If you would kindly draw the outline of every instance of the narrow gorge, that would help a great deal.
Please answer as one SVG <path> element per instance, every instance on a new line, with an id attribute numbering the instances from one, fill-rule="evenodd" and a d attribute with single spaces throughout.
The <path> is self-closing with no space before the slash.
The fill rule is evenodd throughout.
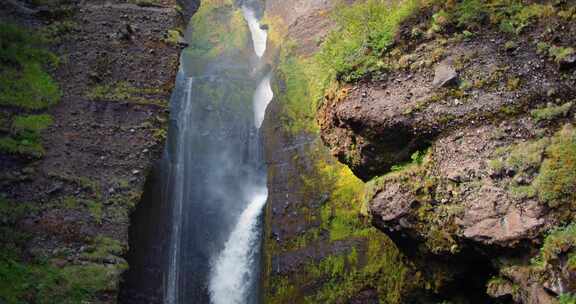
<path id="1" fill-rule="evenodd" d="M 566 0 L 104 0 L 4 0 L 0 10 L 0 303 L 240 304 L 363 303 L 473 304 L 477 303 L 576 304 L 576 109 L 576 4 Z"/>

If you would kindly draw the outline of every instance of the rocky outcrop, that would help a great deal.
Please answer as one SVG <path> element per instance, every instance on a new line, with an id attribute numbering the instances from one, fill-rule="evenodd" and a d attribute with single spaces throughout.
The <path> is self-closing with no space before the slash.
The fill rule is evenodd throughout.
<path id="1" fill-rule="evenodd" d="M 556 303 L 559 295 L 575 292 L 574 287 L 567 283 L 575 274 L 561 263 L 572 254 L 572 245 L 563 245 L 555 249 L 558 254 L 550 262 L 545 257 L 549 231 L 570 223 L 574 213 L 573 197 L 569 193 L 575 180 L 562 174 L 567 165 L 573 171 L 571 152 L 574 144 L 572 103 L 575 84 L 574 72 L 538 48 L 535 40 L 540 39 L 540 47 L 552 38 L 555 44 L 572 45 L 575 41 L 573 34 L 553 39 L 545 30 L 542 23 L 513 38 L 493 28 L 476 29 L 474 36 L 463 39 L 452 33 L 436 36 L 431 29 L 426 38 L 408 37 L 401 32 L 397 38 L 394 50 L 383 59 L 390 66 L 384 71 L 353 84 L 344 84 L 338 93 L 327 94 L 318 115 L 322 138 L 335 156 L 350 167 L 356 175 L 369 183 L 368 206 L 374 225 L 390 236 L 407 255 L 424 257 L 426 261 L 449 262 L 458 276 L 460 265 L 481 264 L 488 271 L 482 275 L 469 273 L 463 277 L 483 276 L 480 292 L 488 285 L 488 294 L 501 300 L 522 303 Z M 567 33 L 575 33 L 574 25 L 555 18 L 551 23 L 564 28 Z M 407 31 L 415 32 L 429 21 L 408 22 Z M 566 233 L 562 242 L 572 244 Z"/>
<path id="2" fill-rule="evenodd" d="M 454 42 L 448 46 L 443 46 L 434 41 L 422 43 L 412 52 L 397 58 L 396 69 L 385 75 L 385 80 L 365 82 L 343 89 L 342 96 L 326 101 L 319 113 L 319 121 L 322 131 L 322 138 L 339 160 L 348 165 L 359 177 L 366 180 L 390 171 L 392 166 L 409 160 L 412 153 L 425 147 L 441 134 L 470 125 L 481 125 L 498 118 L 505 119 L 501 109 L 516 111 L 552 101 L 559 97 L 567 98 L 571 92 L 570 84 L 559 81 L 561 76 L 553 65 L 542 63 L 534 48 L 521 53 L 511 54 L 504 50 L 505 38 L 488 34 L 484 37 L 472 41 Z M 509 87 L 517 81 L 521 81 L 515 86 Z"/>

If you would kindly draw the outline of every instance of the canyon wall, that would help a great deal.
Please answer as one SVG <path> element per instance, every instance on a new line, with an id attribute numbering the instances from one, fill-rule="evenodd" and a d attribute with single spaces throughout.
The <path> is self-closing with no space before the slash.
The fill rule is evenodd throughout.
<path id="1" fill-rule="evenodd" d="M 129 1 L 116 0 L 112 1 L 14 1 L 4 2 L 0 8 L 3 56 L 0 71 L 3 84 L 0 106 L 1 137 L 0 152 L 0 207 L 2 215 L 0 301 L 10 303 L 116 303 L 120 276 L 128 266 L 124 256 L 128 246 L 129 216 L 140 200 L 148 173 L 162 151 L 167 130 L 169 99 L 178 67 L 185 16 L 190 16 L 197 5 L 196 1 L 187 2 L 184 9 L 173 0 Z M 53 62 L 36 64 L 34 52 L 42 52 L 44 57 L 54 58 Z M 28 55 L 10 57 L 11 48 Z M 46 72 L 28 72 L 29 67 L 40 68 Z"/>
<path id="2" fill-rule="evenodd" d="M 446 301 L 460 303 L 572 303 L 574 288 L 574 183 L 574 156 L 573 106 L 575 73 L 574 6 L 569 3 L 496 3 L 492 1 L 389 1 L 348 2 L 345 6 L 335 8 L 327 1 L 298 3 L 268 1 L 267 19 L 278 51 L 273 60 L 276 74 L 276 97 L 268 113 L 269 184 L 272 193 L 266 214 L 265 263 L 264 299 L 271 303 L 288 303 L 293 300 L 332 303 L 430 303 Z M 334 157 L 348 166 L 355 176 L 335 162 L 318 142 L 319 135 Z M 372 252 L 375 240 L 380 238 L 382 247 Z"/>

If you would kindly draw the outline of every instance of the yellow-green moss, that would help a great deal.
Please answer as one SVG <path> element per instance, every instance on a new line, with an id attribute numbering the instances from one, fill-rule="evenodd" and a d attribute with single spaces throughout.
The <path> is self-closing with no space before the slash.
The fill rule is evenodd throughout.
<path id="1" fill-rule="evenodd" d="M 230 0 L 209 0 L 207 1 L 202 1 L 201 6 L 191 19 L 191 27 L 192 31 L 191 36 L 190 47 L 186 49 L 187 55 L 191 57 L 195 63 L 203 65 L 202 61 L 212 60 L 220 56 L 229 54 L 246 48 L 250 40 L 250 34 L 247 25 L 239 8 L 235 6 L 234 2 Z"/>
<path id="2" fill-rule="evenodd" d="M 554 119 L 562 117 L 566 117 L 572 108 L 573 106 L 573 102 L 568 102 L 561 105 L 550 105 L 544 108 L 538 109 L 531 111 L 532 116 L 536 122 L 553 120 Z"/>
<path id="3" fill-rule="evenodd" d="M 165 93 L 159 88 L 137 88 L 127 82 L 122 81 L 109 84 L 98 85 L 90 89 L 86 96 L 88 99 L 96 101 L 121 102 L 146 105 L 151 104 L 163 107 L 167 107 L 168 103 L 167 100 L 155 98 L 153 97 Z"/>

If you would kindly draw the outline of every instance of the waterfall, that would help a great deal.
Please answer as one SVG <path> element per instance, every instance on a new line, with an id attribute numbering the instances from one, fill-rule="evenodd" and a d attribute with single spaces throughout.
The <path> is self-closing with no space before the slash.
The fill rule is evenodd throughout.
<path id="1" fill-rule="evenodd" d="M 176 146 L 175 157 L 173 161 L 174 174 L 177 178 L 175 179 L 173 192 L 175 196 L 174 201 L 172 219 L 172 232 L 169 251 L 169 259 L 167 281 L 167 295 L 165 299 L 165 304 L 174 304 L 178 303 L 178 295 L 177 288 L 179 272 L 179 259 L 182 237 L 181 238 L 182 229 L 183 209 L 185 197 L 184 194 L 184 179 L 179 177 L 184 175 L 185 157 L 185 147 L 184 147 L 186 132 L 182 131 L 188 126 L 191 110 L 191 99 L 193 78 L 187 78 L 184 97 L 184 101 L 179 112 L 179 116 L 177 120 L 178 138 L 176 142 Z M 185 78 L 182 71 L 178 72 L 178 80 Z"/>
<path id="2" fill-rule="evenodd" d="M 244 304 L 249 302 L 250 292 L 256 282 L 257 272 L 257 261 L 260 244 L 261 228 L 258 223 L 268 195 L 266 186 L 264 182 L 248 190 L 248 198 L 249 204 L 240 216 L 222 251 L 213 262 L 209 288 L 212 304 Z M 253 100 L 254 122 L 256 128 L 260 129 L 263 122 L 266 108 L 274 96 L 270 85 L 271 75 L 267 74 L 260 82 L 254 94 Z M 266 31 L 262 30 L 253 10 L 247 6 L 242 7 L 245 18 L 249 25 L 256 55 L 261 58 L 265 52 L 267 35 Z"/>
<path id="3" fill-rule="evenodd" d="M 255 254 L 259 248 L 260 230 L 258 226 L 258 220 L 267 199 L 267 189 L 264 187 L 253 189 L 251 198 L 249 198 L 250 203 L 241 215 L 235 229 L 231 234 L 227 242 L 223 251 L 216 260 L 212 277 L 210 283 L 210 290 L 213 304 L 242 304 L 246 303 L 249 295 L 250 288 L 254 281 L 256 275 L 254 267 L 256 255 Z"/>
<path id="4" fill-rule="evenodd" d="M 266 108 L 273 98 L 273 92 L 271 86 L 271 75 L 269 74 L 264 77 L 264 78 L 260 83 L 257 88 L 254 97 L 254 116 L 255 126 L 258 130 L 260 128 L 263 122 L 265 114 Z"/>
<path id="5" fill-rule="evenodd" d="M 258 304 L 262 219 L 262 212 L 267 199 L 266 170 L 262 154 L 261 126 L 268 103 L 272 100 L 271 75 L 266 69 L 263 58 L 266 51 L 267 32 L 261 28 L 258 19 L 260 2 L 256 0 L 243 0 L 247 4 L 241 7 L 204 2 L 197 19 L 193 19 L 188 26 L 190 46 L 182 51 L 180 66 L 170 104 L 170 125 L 164 154 L 155 172 L 158 179 L 151 183 L 147 193 L 145 210 L 139 209 L 141 215 L 132 227 L 131 238 L 140 241 L 130 249 L 134 260 L 129 270 L 121 304 L 149 304 Z M 233 32 L 241 36 L 231 44 L 227 35 L 212 36 L 212 22 L 221 22 L 214 27 L 226 34 Z M 155 235 L 140 235 L 139 231 L 152 231 Z"/>
<path id="6" fill-rule="evenodd" d="M 246 5 L 245 4 L 242 8 L 245 20 L 247 21 L 251 34 L 255 52 L 258 57 L 262 57 L 266 51 L 267 37 L 267 31 L 261 28 L 260 24 L 253 9 Z"/>

